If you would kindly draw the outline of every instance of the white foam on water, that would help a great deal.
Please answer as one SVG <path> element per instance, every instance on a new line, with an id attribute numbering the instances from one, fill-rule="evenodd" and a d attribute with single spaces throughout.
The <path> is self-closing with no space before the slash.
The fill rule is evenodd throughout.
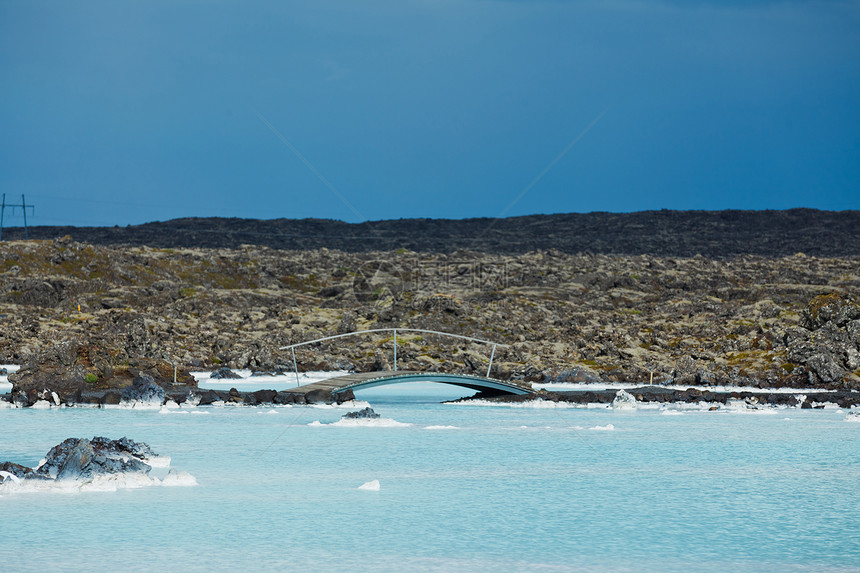
<path id="1" fill-rule="evenodd" d="M 845 416 L 844 421 L 849 422 L 860 423 L 860 412 L 850 412 Z"/>
<path id="2" fill-rule="evenodd" d="M 600 426 L 595 426 L 588 428 L 589 430 L 598 431 L 614 431 L 616 427 L 612 424 L 606 424 L 608 425 Z"/>
<path id="3" fill-rule="evenodd" d="M 350 410 L 355 409 L 361 409 L 366 407 L 370 407 L 370 403 L 362 400 L 349 400 L 351 401 L 346 401 L 339 404 L 335 403 L 329 404 L 325 403 L 313 404 L 308 404 L 307 406 L 312 408 L 328 410 L 335 409 L 346 409 Z"/>
<path id="4" fill-rule="evenodd" d="M 433 425 L 425 427 L 426 430 L 453 430 L 462 429 L 460 428 L 455 426 L 449 425 Z"/>
<path id="5" fill-rule="evenodd" d="M 662 409 L 660 413 L 662 415 L 670 415 L 679 416 L 684 415 L 684 412 L 678 411 L 680 410 L 671 409 L 665 408 L 667 409 Z"/>
<path id="6" fill-rule="evenodd" d="M 159 414 L 185 415 L 192 413 L 186 410 L 178 410 L 166 408 L 167 407 L 163 407 L 159 410 Z"/>
<path id="7" fill-rule="evenodd" d="M 4 478 L 0 482 L 1 483 L 7 481 L 7 479 L 16 484 L 20 483 L 22 481 L 17 476 L 9 472 L 5 471 L 0 471 L 0 478 Z"/>
<path id="8" fill-rule="evenodd" d="M 749 409 L 726 409 L 726 411 L 733 414 L 754 415 L 774 415 L 778 414 L 777 409 L 765 408 L 751 408 Z"/>
<path id="9" fill-rule="evenodd" d="M 737 399 L 735 400 L 728 400 L 721 410 L 737 414 L 753 414 L 772 415 L 777 414 L 777 409 L 775 406 L 749 403 L 744 400 Z"/>
<path id="10" fill-rule="evenodd" d="M 370 491 L 380 491 L 380 484 L 378 480 L 372 480 L 361 485 L 357 489 L 361 490 Z"/>
<path id="11" fill-rule="evenodd" d="M 135 474 L 116 474 L 96 476 L 91 482 L 81 484 L 80 491 L 92 491 L 109 492 L 116 491 L 120 489 L 135 489 L 157 485 L 161 485 L 159 480 L 140 473 Z"/>
<path id="12" fill-rule="evenodd" d="M 52 407 L 52 404 L 46 400 L 38 400 L 29 407 L 36 410 L 49 409 Z"/>
<path id="13" fill-rule="evenodd" d="M 74 480 L 63 480 L 59 481 L 49 480 L 41 480 L 27 479 L 16 482 L 6 481 L 0 483 L 0 497 L 17 494 L 40 493 L 76 493 L 80 491 L 82 484 Z"/>
<path id="14" fill-rule="evenodd" d="M 611 407 L 614 409 L 637 409 L 637 399 L 631 394 L 622 389 L 617 391 L 615 398 L 611 401 Z"/>
<path id="15" fill-rule="evenodd" d="M 8 409 L 17 408 L 17 405 L 13 403 L 5 401 L 6 400 L 0 400 L 0 409 Z"/>
<path id="16" fill-rule="evenodd" d="M 343 418 L 329 425 L 343 427 L 374 427 L 383 428 L 406 427 L 410 426 L 413 424 L 399 422 L 393 419 L 387 418 L 377 418 L 373 419 L 369 418 Z"/>
<path id="17" fill-rule="evenodd" d="M 634 397 L 625 391 L 624 393 L 633 398 L 634 402 L 625 400 L 616 402 L 617 398 L 610 405 L 594 402 L 584 404 L 561 401 L 557 402 L 538 398 L 522 402 L 498 402 L 478 399 L 461 402 L 445 402 L 446 405 L 520 408 L 530 408 L 539 409 L 543 408 L 600 409 L 634 409 L 659 410 L 667 415 L 672 411 L 710 411 L 711 409 L 739 413 L 766 414 L 774 414 L 779 410 L 793 407 L 794 406 L 749 403 L 744 400 L 728 400 L 727 404 L 703 401 L 695 402 L 681 402 L 668 404 L 656 402 L 636 402 Z M 821 406 L 825 409 L 840 409 L 837 405 L 829 403 L 814 403 L 813 406 Z M 798 395 L 802 402 L 804 395 Z M 543 385 L 535 385 L 536 388 Z"/>
<path id="18" fill-rule="evenodd" d="M 145 458 L 144 462 L 149 465 L 153 468 L 166 468 L 170 466 L 171 460 L 170 456 L 152 456 L 154 457 Z"/>
<path id="19" fill-rule="evenodd" d="M 471 406 L 494 407 L 548 409 L 559 408 L 581 408 L 590 407 L 590 405 L 585 405 L 568 402 L 545 400 L 541 398 L 522 402 L 497 402 L 480 399 L 463 402 L 445 402 L 449 405 L 462 406 Z M 606 408 L 609 406 L 600 403 L 599 407 Z"/>
<path id="20" fill-rule="evenodd" d="M 364 400 L 349 400 L 351 401 L 346 401 L 339 404 L 334 404 L 333 407 L 343 409 L 362 409 L 368 407 L 370 407 L 370 403 Z"/>
<path id="21" fill-rule="evenodd" d="M 123 400 L 119 404 L 114 406 L 114 408 L 123 409 L 148 410 L 160 410 L 163 406 L 161 402 L 157 401 L 142 401 L 134 400 L 128 401 Z"/>
<path id="22" fill-rule="evenodd" d="M 51 493 L 113 492 L 123 489 L 136 489 L 145 487 L 160 486 L 170 487 L 181 486 L 198 486 L 197 479 L 187 472 L 181 472 L 171 469 L 163 479 L 148 476 L 142 473 L 130 473 L 101 475 L 87 481 L 81 480 L 55 480 L 21 479 L 17 481 L 7 480 L 0 482 L 0 496 L 18 494 Z"/>
<path id="23" fill-rule="evenodd" d="M 211 412 L 194 407 L 190 408 L 178 408 L 178 409 L 162 407 L 158 413 L 165 415 L 210 415 Z"/>
<path id="24" fill-rule="evenodd" d="M 184 487 L 197 486 L 198 483 L 195 477 L 189 473 L 184 471 L 178 471 L 171 469 L 165 477 L 161 481 L 161 486 L 172 487 Z"/>

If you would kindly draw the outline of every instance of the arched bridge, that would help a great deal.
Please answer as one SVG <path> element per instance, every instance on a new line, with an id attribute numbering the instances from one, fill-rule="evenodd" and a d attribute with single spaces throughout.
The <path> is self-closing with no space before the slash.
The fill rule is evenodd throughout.
<path id="1" fill-rule="evenodd" d="M 433 382 L 459 386 L 479 391 L 493 390 L 499 392 L 522 395 L 535 393 L 533 389 L 513 383 L 477 376 L 462 374 L 450 374 L 434 372 L 406 371 L 375 371 L 377 372 L 354 373 L 304 385 L 296 388 L 285 390 L 288 392 L 307 395 L 312 393 L 322 395 L 336 400 L 338 395 L 349 390 L 353 391 L 372 387 L 412 382 Z"/>
<path id="2" fill-rule="evenodd" d="M 433 382 L 454 385 L 480 391 L 491 391 L 522 395 L 536 393 L 531 387 L 513 382 L 494 379 L 490 377 L 496 347 L 506 345 L 485 340 L 436 331 L 420 329 L 374 329 L 336 335 L 299 343 L 279 348 L 282 350 L 291 349 L 297 387 L 285 391 L 335 401 L 339 395 L 347 391 L 408 382 Z M 393 332 L 392 342 L 393 356 L 393 370 L 349 374 L 300 386 L 298 371 L 295 355 L 295 348 L 329 340 L 358 335 L 379 332 Z M 438 335 L 492 345 L 486 376 L 447 373 L 397 370 L 397 332 L 414 332 Z"/>

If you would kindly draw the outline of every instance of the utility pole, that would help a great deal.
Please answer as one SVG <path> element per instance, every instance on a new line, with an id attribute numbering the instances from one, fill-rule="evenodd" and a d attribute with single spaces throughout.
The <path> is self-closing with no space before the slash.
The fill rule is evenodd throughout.
<path id="1" fill-rule="evenodd" d="M 22 196 L 22 208 L 24 220 L 25 238 L 26 241 L 28 238 L 27 217 L 26 216 L 26 207 L 25 197 L 23 193 Z"/>
<path id="2" fill-rule="evenodd" d="M 13 216 L 17 208 L 20 207 L 23 212 L 24 222 L 25 240 L 28 239 L 28 232 L 27 211 L 28 207 L 33 215 L 35 206 L 26 204 L 25 195 L 22 193 L 22 202 L 20 206 L 13 204 L 7 206 L 5 201 L 6 197 L 6 193 L 2 193 L 2 203 L 0 203 L 0 241 L 2 241 L 2 232 L 4 224 L 5 215 L 5 211 L 7 208 L 11 209 Z"/>

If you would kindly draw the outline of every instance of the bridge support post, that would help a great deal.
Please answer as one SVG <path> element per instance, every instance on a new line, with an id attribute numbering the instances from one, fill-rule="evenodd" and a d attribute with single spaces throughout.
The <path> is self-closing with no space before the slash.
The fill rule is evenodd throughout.
<path id="1" fill-rule="evenodd" d="M 397 372 L 397 330 L 393 328 L 393 343 L 394 349 L 393 370 Z"/>
<path id="2" fill-rule="evenodd" d="M 493 344 L 491 355 L 489 363 L 486 377 L 489 378 L 496 348 L 496 344 Z"/>
<path id="3" fill-rule="evenodd" d="M 294 348 L 291 348 L 293 364 L 294 364 L 294 370 L 296 378 L 297 386 L 298 387 L 300 386 L 299 377 L 297 369 L 297 365 Z"/>

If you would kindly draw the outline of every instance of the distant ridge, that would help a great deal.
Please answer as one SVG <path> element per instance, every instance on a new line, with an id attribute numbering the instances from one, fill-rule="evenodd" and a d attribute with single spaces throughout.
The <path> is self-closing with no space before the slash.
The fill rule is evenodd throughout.
<path id="1" fill-rule="evenodd" d="M 506 254 L 555 249 L 568 253 L 584 252 L 625 255 L 734 257 L 747 254 L 774 257 L 803 253 L 822 257 L 860 257 L 860 211 L 823 211 L 811 209 L 791 209 L 776 211 L 674 211 L 670 210 L 615 213 L 600 212 L 526 216 L 497 219 L 407 219 L 366 222 L 354 224 L 324 219 L 282 219 L 264 220 L 229 218 L 186 218 L 122 227 L 80 227 L 38 226 L 29 228 L 30 239 L 50 239 L 70 235 L 74 240 L 104 245 L 126 245 L 171 248 L 188 247 L 235 248 L 245 243 L 289 250 L 335 249 L 351 252 L 361 252 L 405 249 L 421 252 L 448 252 L 467 250 Z M 23 228 L 3 229 L 3 240 L 23 239 Z"/>

